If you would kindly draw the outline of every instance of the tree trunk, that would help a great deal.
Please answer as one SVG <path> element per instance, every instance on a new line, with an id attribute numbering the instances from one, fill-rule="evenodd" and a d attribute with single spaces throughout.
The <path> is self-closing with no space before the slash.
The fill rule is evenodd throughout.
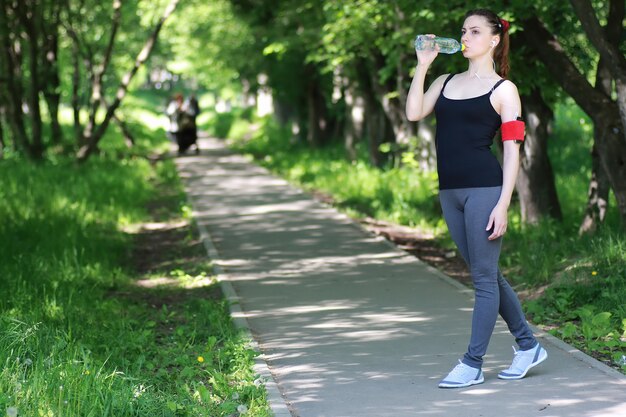
<path id="1" fill-rule="evenodd" d="M 384 131 L 384 111 L 379 103 L 371 85 L 371 79 L 368 75 L 367 67 L 363 64 L 357 64 L 357 70 L 358 84 L 364 100 L 365 123 L 363 132 L 368 144 L 369 158 L 372 165 L 378 167 L 382 166 L 382 156 L 380 150 L 380 145 L 382 142 L 382 135 Z"/>
<path id="2" fill-rule="evenodd" d="M 44 150 L 42 134 L 42 126 L 41 111 L 39 97 L 42 90 L 39 73 L 39 68 L 40 64 L 39 59 L 41 55 L 39 48 L 39 38 L 41 34 L 38 31 L 39 24 L 37 19 L 41 18 L 37 5 L 25 1 L 23 2 L 18 2 L 18 11 L 21 23 L 23 27 L 28 40 L 28 63 L 30 78 L 26 100 L 28 107 L 30 122 L 30 142 L 27 148 L 30 157 L 34 159 L 42 159 Z"/>
<path id="3" fill-rule="evenodd" d="M 533 16 L 523 21 L 525 37 L 528 41 L 530 47 L 534 48 L 541 60 L 553 77 L 562 87 L 590 117 L 599 129 L 599 134 L 596 138 L 597 149 L 601 164 L 607 175 L 618 204 L 618 209 L 624 225 L 626 223 L 626 134 L 620 116 L 620 109 L 615 101 L 605 94 L 595 90 L 567 57 L 558 41 L 545 27 L 537 17 Z"/>
<path id="4" fill-rule="evenodd" d="M 609 11 L 606 24 L 603 31 L 599 29 L 599 25 L 594 15 L 581 17 L 585 30 L 598 50 L 603 49 L 604 53 L 600 52 L 601 56 L 597 65 L 595 89 L 608 96 L 612 95 L 613 87 L 612 87 L 615 70 L 621 66 L 623 71 L 626 71 L 624 57 L 609 57 L 615 53 L 613 45 L 617 47 L 621 41 L 623 30 L 622 22 L 626 11 L 626 6 L 623 1 L 612 0 L 609 5 Z M 604 221 L 608 207 L 610 189 L 608 176 L 601 164 L 596 144 L 603 130 L 596 124 L 594 128 L 594 135 L 595 141 L 592 152 L 592 171 L 588 194 L 588 202 L 584 217 L 579 230 L 580 234 L 595 232 L 600 223 Z M 593 12 L 588 6 L 579 1 L 573 1 L 573 5 L 577 14 Z M 624 113 L 624 106 L 619 102 L 620 88 L 618 82 L 618 104 L 620 108 L 623 125 L 625 122 Z M 612 68 L 606 63 L 612 60 Z"/>
<path id="5" fill-rule="evenodd" d="M 80 118 L 80 83 L 81 75 L 80 70 L 79 47 L 77 39 L 73 39 L 72 48 L 73 51 L 72 56 L 72 64 L 73 68 L 72 77 L 72 89 L 71 104 L 73 112 L 73 123 L 74 137 L 78 145 L 85 145 L 82 143 L 82 128 Z"/>
<path id="6" fill-rule="evenodd" d="M 380 150 L 380 146 L 383 142 L 384 138 L 383 136 L 385 131 L 386 117 L 384 113 L 377 103 L 378 102 L 366 101 L 366 112 L 368 116 L 365 135 L 368 141 L 368 145 L 370 161 L 371 164 L 376 167 L 382 167 L 383 163 L 382 155 Z"/>
<path id="7" fill-rule="evenodd" d="M 344 96 L 346 105 L 345 109 L 344 142 L 344 146 L 347 157 L 350 161 L 356 161 L 358 156 L 356 149 L 356 144 L 363 135 L 364 129 L 365 100 L 359 95 L 358 95 L 353 87 L 349 86 L 344 89 Z"/>
<path id="8" fill-rule="evenodd" d="M 104 98 L 103 83 L 104 75 L 110 62 L 121 18 L 121 0 L 113 0 L 113 15 L 111 21 L 111 31 L 103 59 L 99 66 L 93 62 L 93 56 L 89 57 L 89 63 L 88 68 L 91 69 L 91 82 L 90 111 L 88 120 L 83 133 L 84 138 L 88 142 L 93 134 L 96 124 L 96 119 L 97 111 L 99 110 Z"/>
<path id="9" fill-rule="evenodd" d="M 18 21 L 15 10 L 4 0 L 0 0 L 0 27 L 2 27 L 0 34 L 0 42 L 2 42 L 3 59 L 0 60 L 0 74 L 2 74 L 2 82 L 7 99 L 7 120 L 14 145 L 15 150 L 27 152 L 29 145 L 24 118 L 24 114 L 22 110 L 23 97 L 22 78 L 22 46 L 19 41 L 19 38 L 12 37 L 10 33 L 18 33 L 19 29 L 16 25 Z"/>
<path id="10" fill-rule="evenodd" d="M 274 116 L 278 123 L 282 126 L 286 126 L 293 118 L 293 108 L 287 103 L 282 99 L 279 98 L 274 95 L 273 97 L 274 111 Z"/>
<path id="11" fill-rule="evenodd" d="M 594 8 L 589 0 L 569 0 L 586 34 L 591 42 L 599 53 L 616 84 L 617 96 L 617 103 L 620 113 L 622 125 L 622 131 L 626 136 L 626 58 L 619 48 L 621 40 L 621 36 L 612 37 L 610 32 L 615 31 L 621 32 L 623 28 L 622 24 L 626 6 L 624 0 L 611 0 L 609 7 L 609 16 L 608 27 L 604 30 L 598 20 Z M 615 18 L 611 19 L 612 14 Z"/>
<path id="12" fill-rule="evenodd" d="M 52 87 L 44 93 L 46 103 L 50 116 L 51 138 L 51 142 L 56 145 L 61 144 L 63 136 L 62 129 L 59 120 L 59 113 L 61 96 L 59 92 L 60 84 L 57 84 L 57 87 Z M 56 78 L 56 81 L 51 80 L 51 84 L 53 85 L 59 82 L 58 74 L 52 78 Z"/>
<path id="13" fill-rule="evenodd" d="M 132 148 L 135 144 L 135 140 L 133 135 L 130 131 L 124 120 L 120 118 L 116 115 L 113 116 L 114 120 L 120 129 L 125 140 L 125 145 L 126 143 L 127 148 Z"/>
<path id="14" fill-rule="evenodd" d="M 579 234 L 593 233 L 597 229 L 598 225 L 604 221 L 608 207 L 608 199 L 610 189 L 608 179 L 605 172 L 600 163 L 598 152 L 594 144 L 592 151 L 592 170 L 590 183 L 588 193 L 588 201 L 587 206 L 583 220 L 579 228 Z M 598 129 L 596 129 L 595 137 L 599 135 Z"/>
<path id="15" fill-rule="evenodd" d="M 434 114 L 432 114 L 427 117 L 417 122 L 417 140 L 416 147 L 413 152 L 417 155 L 415 158 L 421 170 L 428 172 L 433 172 L 437 170 L 436 151 L 435 141 L 436 131 L 436 122 Z"/>
<path id="16" fill-rule="evenodd" d="M 4 155 L 4 150 L 6 146 L 5 144 L 4 129 L 5 120 L 4 107 L 0 107 L 0 159 L 2 159 Z"/>
<path id="17" fill-rule="evenodd" d="M 519 174 L 517 180 L 517 190 L 520 200 L 522 219 L 522 223 L 536 224 L 543 218 L 548 217 L 562 221 L 562 214 L 556 190 L 554 175 L 549 158 L 547 148 L 550 125 L 554 117 L 552 111 L 545 102 L 538 89 L 534 88 L 528 95 L 522 96 L 523 108 L 523 116 L 526 123 L 526 137 L 521 150 L 521 162 Z"/>
<path id="18" fill-rule="evenodd" d="M 384 67 L 384 57 L 378 54 L 374 57 L 372 70 L 368 71 L 372 88 L 376 95 L 384 111 L 393 130 L 394 135 L 393 142 L 404 144 L 408 144 L 410 138 L 416 136 L 416 129 L 415 124 L 407 120 L 404 111 L 404 104 L 408 93 L 405 88 L 404 75 L 405 69 L 399 62 L 397 69 L 395 79 L 390 79 L 388 83 L 382 84 L 379 81 L 379 74 Z"/>
<path id="19" fill-rule="evenodd" d="M 334 125 L 334 121 L 330 116 L 323 93 L 322 81 L 319 76 L 317 69 L 312 66 L 312 64 L 308 64 L 305 70 L 307 80 L 305 83 L 306 93 L 307 128 L 306 135 L 307 142 L 314 147 L 319 147 L 328 141 Z"/>
<path id="20" fill-rule="evenodd" d="M 87 144 L 81 147 L 77 154 L 78 160 L 82 162 L 87 160 L 91 153 L 97 149 L 98 143 L 103 136 L 115 112 L 126 95 L 129 85 L 138 70 L 145 62 L 148 58 L 157 40 L 160 31 L 164 23 L 170 15 L 174 12 L 179 0 L 171 0 L 147 41 L 138 56 L 132 69 L 124 76 L 118 89 L 114 100 L 108 107 L 103 120 L 94 133 L 88 140 Z"/>
<path id="21" fill-rule="evenodd" d="M 310 146 L 315 147 L 319 147 L 324 141 L 324 131 L 326 126 L 325 113 L 324 107 L 320 105 L 319 90 L 319 85 L 312 79 L 307 83 L 306 92 L 307 127 L 307 132 L 306 139 Z"/>
<path id="22" fill-rule="evenodd" d="M 116 114 L 114 114 L 113 118 L 123 135 L 127 148 L 132 148 L 135 144 L 135 139 L 133 134 L 132 134 L 125 121 Z"/>
<path id="23" fill-rule="evenodd" d="M 364 127 L 363 132 L 368 141 L 368 145 L 370 161 L 373 166 L 381 167 L 384 161 L 383 156 L 380 150 L 380 145 L 384 142 L 389 141 L 386 135 L 389 130 L 393 130 L 389 127 L 390 123 L 387 120 L 387 115 L 379 99 L 372 82 L 372 77 L 367 63 L 363 59 L 355 64 L 356 70 L 357 88 L 364 101 Z M 396 140 L 392 136 L 391 141 Z"/>
<path id="24" fill-rule="evenodd" d="M 602 167 L 616 198 L 620 214 L 626 225 L 626 142 L 619 122 L 617 121 L 619 117 L 618 111 L 614 108 L 605 113 L 599 114 L 592 120 L 594 120 L 596 135 L 594 144 L 597 148 L 600 163 Z"/>
<path id="25" fill-rule="evenodd" d="M 9 78 L 7 74 L 9 70 L 6 65 L 9 63 L 3 62 L 5 57 L 3 55 L 0 61 L 0 138 L 2 150 L 1 151 L 3 155 L 5 145 L 4 127 L 7 121 L 6 114 L 6 107 L 5 103 L 8 103 L 9 99 L 8 92 L 8 85 Z M 5 48 L 5 40 L 9 35 L 8 20 L 6 14 L 7 12 L 5 7 L 4 0 L 0 0 L 0 47 Z"/>
<path id="26" fill-rule="evenodd" d="M 120 129 L 121 133 L 124 138 L 127 148 L 132 148 L 135 144 L 135 140 L 134 136 L 130 131 L 126 123 L 118 114 L 113 114 L 113 120 Z M 102 99 L 102 104 L 106 107 L 109 105 L 104 97 Z"/>
<path id="27" fill-rule="evenodd" d="M 592 161 L 592 169 L 590 182 L 588 192 L 588 199 L 584 217 L 579 228 L 579 234 L 592 233 L 597 229 L 598 225 L 604 221 L 608 205 L 608 201 L 610 189 L 608 178 L 601 164 L 596 144 L 601 133 L 600 129 L 595 124 L 594 129 L 594 145 L 591 153 Z M 604 60 L 601 57 L 597 65 L 595 89 L 608 95 L 611 95 L 612 85 L 612 78 L 609 71 L 604 64 Z"/>
<path id="28" fill-rule="evenodd" d="M 59 121 L 59 113 L 61 94 L 61 87 L 59 74 L 58 49 L 60 18 L 59 4 L 55 2 L 53 8 L 50 24 L 47 25 L 47 31 L 45 47 L 43 50 L 42 62 L 46 63 L 43 70 L 44 76 L 43 85 L 45 86 L 44 91 L 44 95 L 50 116 L 51 132 L 51 142 L 57 145 L 62 142 L 62 130 Z"/>
<path id="29" fill-rule="evenodd" d="M 335 111 L 340 113 L 340 123 L 337 123 L 336 130 L 333 137 L 342 137 L 347 160 L 352 161 L 356 161 L 358 156 L 355 145 L 363 133 L 363 100 L 358 94 L 355 87 L 346 73 L 343 66 L 339 66 L 334 69 L 333 78 L 333 101 L 335 104 Z"/>

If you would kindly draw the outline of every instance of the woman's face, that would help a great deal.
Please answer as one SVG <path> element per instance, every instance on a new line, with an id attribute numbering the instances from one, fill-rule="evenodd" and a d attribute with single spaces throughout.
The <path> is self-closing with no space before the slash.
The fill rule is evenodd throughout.
<path id="1" fill-rule="evenodd" d="M 473 16 L 469 16 L 463 23 L 461 41 L 465 46 L 467 48 L 463 51 L 463 55 L 468 58 L 479 56 L 489 52 L 492 48 L 492 42 L 497 42 L 498 37 L 491 34 L 491 29 L 487 24 L 487 20 L 481 16 L 475 15 Z"/>

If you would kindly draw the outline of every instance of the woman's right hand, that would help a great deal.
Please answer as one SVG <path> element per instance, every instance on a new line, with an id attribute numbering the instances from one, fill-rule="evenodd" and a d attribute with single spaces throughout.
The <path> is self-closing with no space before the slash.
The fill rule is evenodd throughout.
<path id="1" fill-rule="evenodd" d="M 439 48 L 437 45 L 435 50 L 416 50 L 416 54 L 418 61 L 418 65 L 429 66 L 434 60 L 437 56 L 439 52 Z M 435 34 L 427 34 L 428 37 L 435 38 Z"/>

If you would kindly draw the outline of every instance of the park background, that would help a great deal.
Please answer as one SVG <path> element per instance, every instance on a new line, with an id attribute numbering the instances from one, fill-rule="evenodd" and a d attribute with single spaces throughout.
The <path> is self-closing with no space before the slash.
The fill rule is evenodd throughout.
<path id="1" fill-rule="evenodd" d="M 230 146 L 364 222 L 413 227 L 416 235 L 449 256 L 455 255 L 437 204 L 433 118 L 411 124 L 404 116 L 404 102 L 416 62 L 411 40 L 420 32 L 459 38 L 466 2 L 347 0 L 343 1 L 179 0 L 158 1 L 128 0 L 1 0 L 0 5 L 0 287 L 0 412 L 24 415 L 268 415 L 262 382 L 252 370 L 254 352 L 232 323 L 196 236 L 190 209 L 169 153 L 164 108 L 172 93 L 198 94 L 203 111 L 198 119 L 204 133 L 227 140 Z M 511 22 L 511 78 L 522 96 L 527 135 L 501 263 L 508 278 L 523 295 L 525 308 L 532 322 L 616 369 L 626 370 L 626 59 L 625 5 L 623 1 L 556 0 L 552 1 L 486 1 L 475 5 L 490 8 Z M 426 82 L 443 73 L 465 71 L 467 63 L 458 55 L 437 57 Z"/>

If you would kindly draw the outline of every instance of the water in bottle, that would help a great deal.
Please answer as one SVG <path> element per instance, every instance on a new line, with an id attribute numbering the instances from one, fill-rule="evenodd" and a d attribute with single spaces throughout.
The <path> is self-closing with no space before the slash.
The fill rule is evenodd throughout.
<path id="1" fill-rule="evenodd" d="M 435 37 L 434 38 L 426 35 L 419 35 L 415 38 L 414 45 L 416 50 L 435 50 L 438 45 L 440 53 L 452 54 L 465 49 L 465 46 L 461 44 L 456 40 L 451 38 Z"/>

